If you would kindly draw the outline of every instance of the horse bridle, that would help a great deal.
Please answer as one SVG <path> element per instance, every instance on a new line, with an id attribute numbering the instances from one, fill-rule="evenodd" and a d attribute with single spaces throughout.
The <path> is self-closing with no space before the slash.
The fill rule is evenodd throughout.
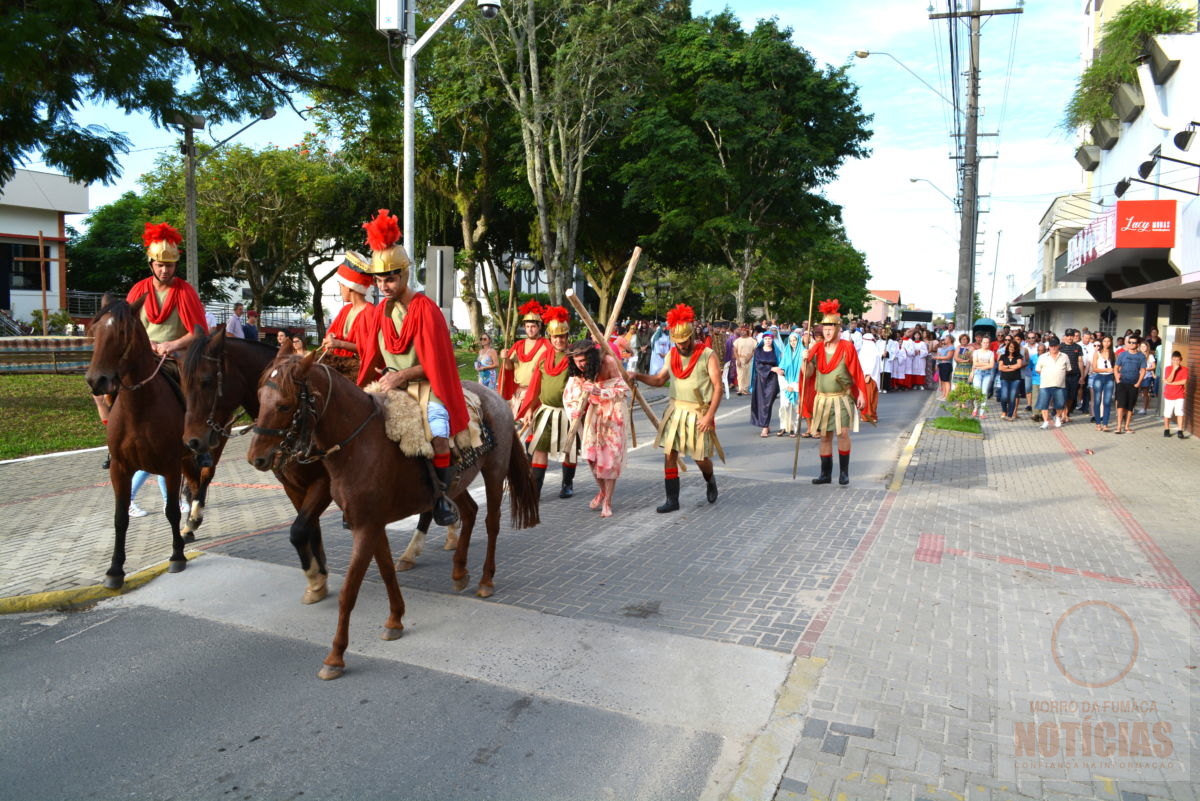
<path id="1" fill-rule="evenodd" d="M 283 455 L 285 462 L 293 459 L 302 464 L 310 464 L 334 454 L 365 430 L 368 423 L 380 413 L 379 405 L 373 404 L 372 411 L 351 434 L 327 450 L 318 449 L 312 441 L 317 421 L 327 410 L 332 392 L 333 382 L 329 366 L 320 363 L 327 376 L 328 386 L 324 407 L 318 413 L 314 394 L 310 391 L 307 380 L 300 380 L 289 374 L 289 378 L 298 386 L 296 409 L 287 429 L 265 428 L 256 425 L 251 428 L 254 434 L 280 438 L 279 443 L 271 448 L 268 454 L 269 461 L 273 464 L 277 454 Z M 264 384 L 271 386 L 269 378 Z"/>
<path id="2" fill-rule="evenodd" d="M 132 385 L 128 385 L 123 382 L 122 371 L 117 370 L 117 383 L 118 389 L 126 389 L 130 391 L 137 391 L 154 379 L 158 374 L 170 354 L 165 352 L 161 356 L 155 368 L 149 376 L 145 379 Z M 117 364 L 127 364 L 130 352 L 134 345 L 134 338 L 129 336 L 129 340 L 118 359 Z M 105 311 L 104 314 L 110 315 L 111 322 L 111 311 Z M 97 318 L 95 323 L 99 323 L 99 318 Z"/>
<path id="3" fill-rule="evenodd" d="M 217 366 L 216 372 L 217 390 L 215 394 L 207 416 L 205 422 L 211 431 L 224 438 L 231 438 L 235 436 L 242 436 L 251 431 L 248 427 L 238 434 L 232 434 L 232 428 L 245 412 L 232 417 L 227 424 L 223 425 L 214 420 L 218 403 L 223 396 L 223 372 L 224 359 L 204 354 L 203 359 L 216 362 Z"/>

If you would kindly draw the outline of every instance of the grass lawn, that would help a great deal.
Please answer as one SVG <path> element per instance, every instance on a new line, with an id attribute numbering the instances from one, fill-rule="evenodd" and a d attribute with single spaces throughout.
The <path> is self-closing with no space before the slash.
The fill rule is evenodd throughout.
<path id="1" fill-rule="evenodd" d="M 100 446 L 105 444 L 105 429 L 101 425 L 88 387 L 82 375 L 34 375 L 0 374 L 0 459 Z"/>
<path id="2" fill-rule="evenodd" d="M 82 375 L 39 375 L 0 374 L 0 460 L 104 445 L 106 440 L 105 429 L 101 426 L 90 392 Z M 460 376 L 464 380 L 477 381 L 474 365 L 475 351 L 458 349 L 455 353 Z"/>
<path id="3" fill-rule="evenodd" d="M 950 416 L 942 416 L 934 419 L 930 424 L 933 428 L 945 430 L 965 432 L 977 434 L 983 433 L 981 424 L 977 419 L 971 418 L 960 419 Z"/>

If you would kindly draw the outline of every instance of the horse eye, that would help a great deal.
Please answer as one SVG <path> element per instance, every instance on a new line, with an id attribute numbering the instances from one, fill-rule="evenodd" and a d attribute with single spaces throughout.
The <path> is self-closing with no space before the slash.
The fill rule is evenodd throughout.
<path id="1" fill-rule="evenodd" d="M 281 404 L 277 406 L 277 410 L 281 412 L 286 412 L 291 410 L 291 406 L 286 404 Z"/>
<path id="2" fill-rule="evenodd" d="M 201 387 L 208 387 L 212 386 L 214 382 L 212 378 L 206 378 L 201 379 L 199 383 Z"/>

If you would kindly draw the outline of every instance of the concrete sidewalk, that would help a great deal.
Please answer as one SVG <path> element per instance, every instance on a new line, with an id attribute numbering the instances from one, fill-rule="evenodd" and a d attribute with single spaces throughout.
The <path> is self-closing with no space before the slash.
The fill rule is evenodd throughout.
<path id="1" fill-rule="evenodd" d="M 750 752 L 733 797 L 755 797 L 764 773 L 783 768 L 774 798 L 789 799 L 1196 799 L 1196 632 L 1200 619 L 1200 538 L 1196 534 L 1200 505 L 1191 490 L 1200 462 L 1197 442 L 1161 437 L 1161 418 L 1137 416 L 1133 435 L 1102 434 L 1082 416 L 1060 429 L 1042 430 L 1028 419 L 1008 423 L 994 416 L 984 422 L 986 440 L 923 429 L 899 489 L 884 501 L 872 526 L 794 651 L 798 657 L 770 724 Z"/>

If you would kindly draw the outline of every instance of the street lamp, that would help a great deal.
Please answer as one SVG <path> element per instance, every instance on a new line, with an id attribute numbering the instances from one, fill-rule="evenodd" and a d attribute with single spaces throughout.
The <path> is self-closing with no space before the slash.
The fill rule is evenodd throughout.
<path id="1" fill-rule="evenodd" d="M 931 181 L 927 179 L 914 177 L 909 179 L 912 182 L 926 182 L 953 204 L 956 210 L 959 208 L 959 203 L 957 199 L 952 198 L 935 184 Z"/>
<path id="2" fill-rule="evenodd" d="M 414 120 L 415 114 L 416 56 L 468 0 L 454 0 L 418 39 L 416 35 L 416 0 L 399 0 L 400 9 L 394 15 L 390 10 L 397 6 L 397 0 L 377 0 L 377 28 L 385 33 L 397 30 L 403 36 L 404 88 L 403 113 L 403 201 L 402 224 L 403 237 L 411 259 L 416 260 L 413 238 L 415 227 L 415 141 Z M 498 16 L 502 0 L 475 0 L 483 19 L 492 20 Z M 413 270 L 409 275 L 415 277 L 417 271 Z"/>
<path id="3" fill-rule="evenodd" d="M 893 55 L 887 52 L 879 51 L 855 50 L 854 55 L 860 59 L 865 59 L 872 55 L 879 55 L 889 57 L 953 108 L 961 115 L 962 113 L 958 106 L 930 84 L 927 81 Z"/>
<path id="4" fill-rule="evenodd" d="M 186 282 L 199 289 L 198 248 L 196 221 L 196 166 L 210 153 L 218 149 L 259 121 L 273 118 L 276 112 L 274 108 L 269 108 L 252 121 L 224 139 L 219 141 L 202 156 L 197 157 L 194 140 L 194 131 L 206 128 L 207 121 L 204 116 L 178 113 L 171 116 L 168 122 L 181 126 L 184 133 L 184 143 L 182 150 L 185 157 L 185 256 L 187 263 Z"/>

